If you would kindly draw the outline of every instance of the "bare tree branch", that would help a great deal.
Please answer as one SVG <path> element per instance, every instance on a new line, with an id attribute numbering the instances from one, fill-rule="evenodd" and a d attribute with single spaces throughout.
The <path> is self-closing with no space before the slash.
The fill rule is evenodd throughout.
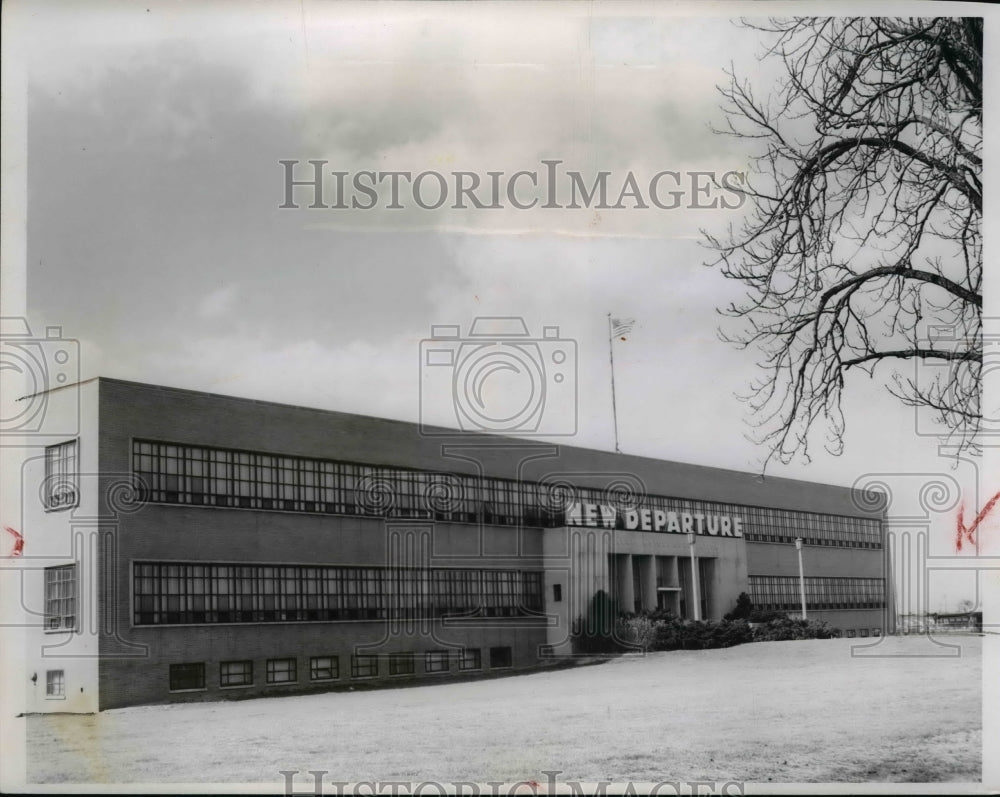
<path id="1" fill-rule="evenodd" d="M 798 453 L 809 459 L 810 430 L 826 427 L 828 451 L 840 453 L 844 424 L 840 406 L 847 371 L 857 368 L 871 375 L 880 361 L 913 362 L 911 376 L 892 375 L 885 387 L 904 404 L 933 414 L 957 451 L 976 450 L 980 419 L 982 268 L 982 18 L 798 18 L 743 23 L 771 37 L 764 57 L 780 62 L 785 76 L 764 99 L 730 69 L 728 84 L 719 88 L 727 115 L 727 128 L 716 132 L 743 139 L 753 151 L 753 169 L 744 189 L 747 214 L 726 236 L 705 235 L 723 275 L 744 284 L 746 297 L 721 311 L 732 319 L 720 333 L 724 340 L 760 351 L 761 376 L 746 395 L 758 441 L 767 446 L 768 458 L 788 462 Z"/>

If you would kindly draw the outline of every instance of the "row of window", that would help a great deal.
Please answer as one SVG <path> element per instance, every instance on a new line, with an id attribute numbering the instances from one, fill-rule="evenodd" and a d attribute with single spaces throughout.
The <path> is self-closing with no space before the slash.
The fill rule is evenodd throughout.
<path id="1" fill-rule="evenodd" d="M 133 596 L 135 625 L 355 620 L 466 615 L 496 617 L 536 614 L 543 610 L 541 572 L 535 571 L 416 569 L 207 564 L 142 562 L 134 565 Z M 884 578 L 805 577 L 804 582 L 807 610 L 881 609 L 886 605 Z M 45 627 L 49 630 L 74 630 L 77 624 L 77 565 L 45 568 Z M 748 593 L 757 607 L 774 610 L 797 610 L 801 604 L 799 579 L 794 576 L 748 576 Z M 711 574 L 702 558 L 701 584 L 711 584 Z M 554 600 L 561 600 L 561 585 L 554 585 Z M 702 593 L 703 613 L 707 612 L 707 589 Z M 682 597 L 687 574 L 680 568 Z"/>
<path id="2" fill-rule="evenodd" d="M 802 538 L 805 544 L 820 546 L 879 549 L 883 547 L 881 541 L 876 541 L 857 539 L 839 539 L 832 537 L 809 537 L 802 533 L 798 533 L 793 530 L 788 530 L 788 533 L 760 533 L 756 532 L 744 533 L 744 537 L 751 542 L 764 542 L 794 544 L 797 538 Z"/>
<path id="3" fill-rule="evenodd" d="M 734 507 L 730 511 L 743 517 L 744 536 L 748 541 L 793 543 L 798 536 L 807 544 L 844 547 L 882 548 L 882 525 L 877 519 L 850 517 L 759 507 Z"/>
<path id="4" fill-rule="evenodd" d="M 413 675 L 416 671 L 416 655 L 412 652 L 400 652 L 380 656 L 373 654 L 355 654 L 350 657 L 350 678 L 355 679 L 377 678 L 380 674 L 380 663 L 385 660 L 387 674 L 391 676 Z M 423 671 L 428 674 L 448 672 L 454 659 L 459 671 L 476 671 L 482 669 L 482 652 L 476 648 L 464 648 L 453 653 L 445 649 L 426 651 L 423 655 Z M 169 687 L 171 691 L 202 690 L 206 688 L 206 666 L 204 661 L 169 665 Z M 253 686 L 255 681 L 253 660 L 220 661 L 219 668 L 219 687 L 224 688 Z M 295 684 L 299 681 L 297 658 L 266 659 L 264 674 L 265 683 L 271 685 Z M 340 657 L 336 655 L 310 656 L 308 680 L 315 683 L 341 679 Z M 489 665 L 492 670 L 512 667 L 512 650 L 508 645 L 489 648 Z"/>
<path id="5" fill-rule="evenodd" d="M 803 580 L 807 610 L 860 609 L 878 609 L 885 607 L 885 580 L 880 578 L 837 577 L 805 577 Z M 748 593 L 755 606 L 770 610 L 795 610 L 801 608 L 800 579 L 795 576 L 748 576 Z"/>
<path id="6" fill-rule="evenodd" d="M 576 502 L 616 505 L 620 513 L 637 506 L 680 513 L 741 516 L 745 537 L 757 541 L 793 540 L 798 536 L 810 543 L 849 547 L 881 547 L 881 524 L 877 519 L 830 515 L 656 496 L 618 496 L 596 488 L 578 487 L 566 483 L 562 477 L 541 483 L 436 472 L 426 472 L 317 459 L 137 440 L 133 444 L 133 468 L 139 500 L 150 502 L 276 510 L 343 515 L 416 518 L 535 527 L 565 526 L 567 509 Z"/>
<path id="7" fill-rule="evenodd" d="M 494 617 L 520 616 L 543 611 L 542 572 L 486 569 L 427 569 L 286 565 L 245 565 L 189 563 L 135 562 L 133 574 L 134 623 L 138 625 L 219 623 L 399 619 L 467 615 Z"/>

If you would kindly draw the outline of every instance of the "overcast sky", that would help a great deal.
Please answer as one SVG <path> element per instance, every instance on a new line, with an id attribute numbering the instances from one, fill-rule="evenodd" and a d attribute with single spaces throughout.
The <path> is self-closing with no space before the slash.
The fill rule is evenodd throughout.
<path id="1" fill-rule="evenodd" d="M 262 4 L 245 7 L 188 3 L 66 3 L 38 3 L 32 10 L 28 94 L 28 305 L 34 328 L 56 323 L 82 343 L 81 377 L 100 375 L 417 421 L 420 404 L 420 343 L 437 323 L 467 326 L 478 316 L 522 316 L 533 334 L 552 324 L 578 345 L 579 433 L 560 442 L 613 449 L 607 314 L 636 319 L 635 329 L 614 350 L 620 444 L 625 452 L 744 470 L 756 468 L 765 453 L 746 439 L 746 408 L 735 397 L 756 374 L 753 355 L 719 341 L 717 308 L 740 293 L 709 267 L 698 229 L 722 230 L 740 211 L 628 209 L 426 210 L 284 209 L 283 159 L 325 159 L 329 170 L 471 171 L 542 171 L 542 159 L 557 159 L 590 179 L 605 169 L 616 191 L 630 171 L 646 182 L 660 170 L 746 170 L 749 153 L 744 144 L 709 132 L 721 119 L 715 88 L 730 62 L 766 90 L 774 69 L 755 60 L 763 41 L 725 16 L 691 18 L 644 6 Z M 861 374 L 848 380 L 846 452 L 839 459 L 823 453 L 820 434 L 813 463 L 770 467 L 771 474 L 849 485 L 870 472 L 915 498 L 912 474 L 939 474 L 969 488 L 975 469 L 940 458 L 935 439 L 916 434 L 913 415 Z M 952 538 L 954 502 L 934 517 L 932 550 L 947 551 Z M 971 594 L 958 583 L 937 590 L 944 609 Z M 448 422 L 448 396 L 438 396 L 427 408 L 433 420 Z"/>

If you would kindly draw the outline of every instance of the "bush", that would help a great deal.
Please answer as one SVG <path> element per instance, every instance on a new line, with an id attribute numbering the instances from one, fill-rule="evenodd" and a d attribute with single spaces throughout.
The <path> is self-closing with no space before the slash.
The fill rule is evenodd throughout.
<path id="1" fill-rule="evenodd" d="M 659 622 L 644 614 L 628 615 L 620 617 L 616 624 L 615 637 L 622 645 L 639 647 L 644 650 L 653 650 L 655 643 Z"/>
<path id="2" fill-rule="evenodd" d="M 742 619 L 746 620 L 750 618 L 751 613 L 755 610 L 751 599 L 746 592 L 741 592 L 738 598 L 734 609 L 724 616 L 724 620 L 730 621 Z"/>
<path id="3" fill-rule="evenodd" d="M 759 608 L 753 608 L 748 617 L 749 622 L 758 623 L 767 623 L 776 620 L 781 620 L 786 619 L 788 615 L 784 612 L 773 610 L 767 610 Z"/>
<path id="4" fill-rule="evenodd" d="M 720 621 L 698 621 L 679 619 L 665 609 L 618 616 L 610 630 L 602 624 L 613 604 L 605 593 L 599 592 L 593 598 L 588 612 L 590 632 L 583 628 L 575 637 L 578 652 L 605 653 L 637 648 L 650 651 L 691 650 L 723 648 L 756 641 L 777 641 L 807 639 L 830 639 L 840 635 L 839 630 L 830 627 L 824 622 L 790 617 L 780 612 L 753 610 L 751 616 L 767 618 L 758 627 L 752 628 L 745 619 L 724 619 Z"/>
<path id="5" fill-rule="evenodd" d="M 753 630 L 753 641 L 779 641 L 809 639 L 829 639 L 837 636 L 837 630 L 831 628 L 824 621 L 806 620 L 799 618 L 782 617 L 784 618 L 772 620 Z"/>
<path id="6" fill-rule="evenodd" d="M 654 622 L 659 621 L 670 621 L 677 620 L 676 616 L 667 609 L 663 608 L 656 608 L 658 609 L 641 612 L 640 615 L 647 617 Z"/>
<path id="7" fill-rule="evenodd" d="M 745 621 L 698 621 L 682 620 L 668 614 L 652 613 L 626 616 L 618 622 L 618 639 L 627 644 L 633 644 L 649 651 L 664 651 L 682 649 L 690 650 L 728 647 L 753 641 L 752 631 Z"/>
<path id="8" fill-rule="evenodd" d="M 577 628 L 573 636 L 576 651 L 582 653 L 607 653 L 619 651 L 622 647 L 616 640 L 618 610 L 616 601 L 603 590 L 598 590 L 590 600 L 586 617 L 579 619 Z"/>

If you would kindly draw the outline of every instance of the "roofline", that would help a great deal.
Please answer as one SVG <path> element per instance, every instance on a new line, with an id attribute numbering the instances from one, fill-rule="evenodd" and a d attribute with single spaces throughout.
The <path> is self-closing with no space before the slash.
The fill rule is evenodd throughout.
<path id="1" fill-rule="evenodd" d="M 88 379 L 49 388 L 24 395 L 16 399 L 16 401 L 24 401 L 35 397 L 68 389 L 74 387 L 78 387 L 102 379 L 106 381 L 121 381 L 119 380 L 109 380 L 105 377 L 96 376 Z M 141 383 L 131 383 L 134 384 L 143 384 Z"/>
<path id="2" fill-rule="evenodd" d="M 420 426 L 419 421 L 370 415 L 342 410 L 321 408 L 191 389 L 102 376 L 96 376 L 85 380 L 52 388 L 23 397 L 23 399 L 95 382 L 122 385 L 126 387 L 241 402 L 256 405 L 324 414 L 338 414 L 416 428 Z M 482 432 L 473 434 L 478 438 L 509 443 L 514 441 L 523 445 L 527 442 L 561 446 L 568 449 L 599 454 L 603 456 L 618 456 L 653 463 L 670 463 L 708 472 L 727 473 L 739 477 L 755 479 L 761 483 L 772 482 L 818 486 L 853 491 L 861 489 L 853 486 L 785 477 L 761 475 L 750 470 L 741 470 L 608 450 L 554 442 L 538 438 L 526 439 Z M 433 429 L 453 433 L 457 436 L 469 436 L 470 432 L 452 427 L 434 426 Z"/>

